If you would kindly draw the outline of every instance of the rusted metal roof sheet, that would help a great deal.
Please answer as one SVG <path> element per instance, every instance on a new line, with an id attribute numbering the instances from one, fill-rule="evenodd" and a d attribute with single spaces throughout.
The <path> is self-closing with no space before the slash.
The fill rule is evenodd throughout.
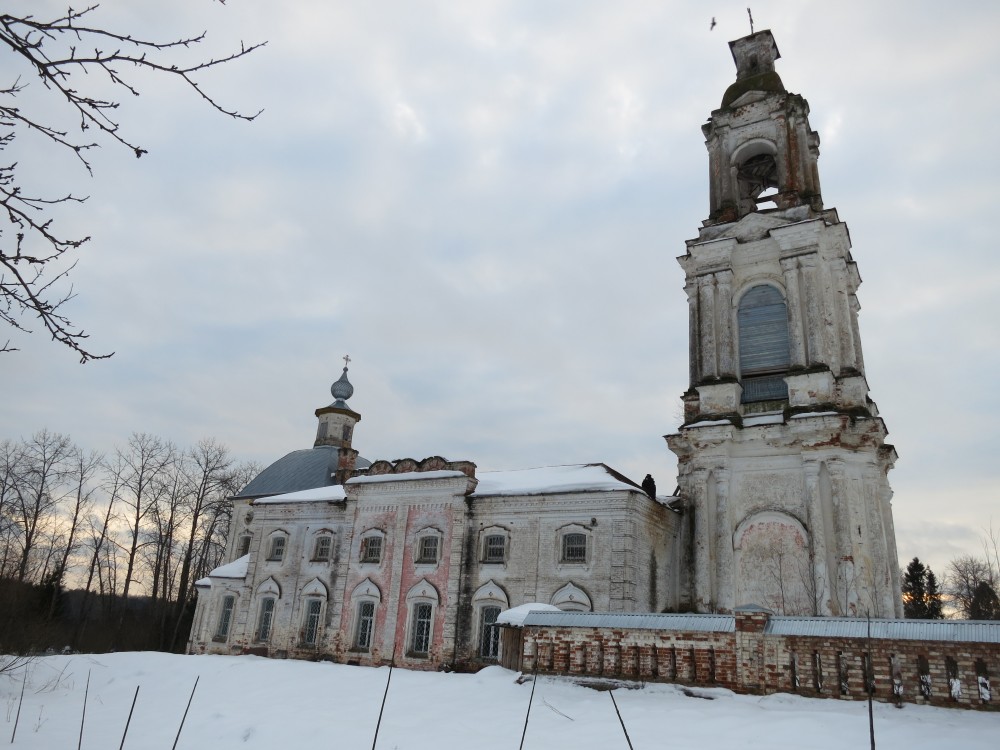
<path id="1" fill-rule="evenodd" d="M 904 640 L 921 640 L 955 642 L 1000 643 L 1000 621 L 920 620 L 901 619 L 897 620 L 871 619 L 871 637 L 879 639 Z M 764 632 L 774 635 L 864 639 L 868 634 L 868 620 L 859 618 L 832 618 L 775 616 L 770 618 Z"/>
<path id="2" fill-rule="evenodd" d="M 524 619 L 524 626 L 595 628 L 619 628 L 635 630 L 662 630 L 696 632 L 717 632 L 726 633 L 735 631 L 735 618 L 730 615 L 712 615 L 649 613 L 568 612 L 538 612 L 530 612 Z"/>

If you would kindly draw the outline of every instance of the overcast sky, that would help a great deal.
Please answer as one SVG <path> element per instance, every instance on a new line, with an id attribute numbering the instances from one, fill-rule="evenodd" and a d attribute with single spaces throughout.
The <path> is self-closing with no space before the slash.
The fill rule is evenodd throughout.
<path id="1" fill-rule="evenodd" d="M 72 159 L 22 140 L 15 152 L 33 185 L 91 195 L 87 203 L 58 214 L 64 233 L 92 236 L 72 276 L 78 295 L 66 311 L 90 333 L 93 350 L 117 352 L 111 360 L 80 366 L 73 353 L 38 336 L 12 338 L 20 353 L 0 355 L 5 397 L 0 404 L 0 438 L 26 436 L 44 427 L 69 434 L 84 447 L 109 450 L 140 430 L 186 445 L 213 435 L 240 457 L 269 463 L 290 450 L 312 446 L 316 417 L 349 352 L 354 408 L 362 414 L 354 444 L 368 459 L 437 456 L 474 460 L 483 471 L 602 460 L 638 481 L 650 471 L 664 492 L 674 488 L 677 468 L 662 436 L 677 429 L 687 377 L 687 309 L 677 257 L 708 214 L 707 157 L 700 128 L 736 75 L 727 42 L 750 32 L 744 3 L 619 0 L 433 2 L 210 0 L 105 0 L 95 19 L 117 28 L 160 38 L 209 30 L 202 55 L 217 56 L 244 42 L 267 40 L 266 48 L 201 80 L 226 106 L 265 111 L 253 124 L 225 119 L 175 83 L 136 77 L 143 94 L 122 104 L 124 132 L 150 152 L 140 160 L 108 143 L 94 158 L 94 179 Z M 820 172 L 824 201 L 848 223 L 861 276 L 861 328 L 869 385 L 901 458 L 891 476 L 901 565 L 917 554 L 940 572 L 955 554 L 979 551 L 979 535 L 992 522 L 1000 487 L 998 416 L 1000 249 L 992 231 L 1000 197 L 997 138 L 1000 5 L 994 2 L 754 2 L 756 29 L 771 28 L 782 55 L 777 68 L 788 90 L 806 96 L 821 143 Z M 37 85 L 21 99 L 58 118 L 60 110 Z M 7 4 L 61 12 L 66 0 Z M 23 73 L 7 58 L 4 73 Z"/>

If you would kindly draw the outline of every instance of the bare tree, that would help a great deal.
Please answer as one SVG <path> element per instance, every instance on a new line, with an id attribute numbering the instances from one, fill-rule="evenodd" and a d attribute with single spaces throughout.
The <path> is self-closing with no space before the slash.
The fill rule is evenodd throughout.
<path id="1" fill-rule="evenodd" d="M 91 507 L 97 487 L 92 483 L 102 464 L 103 457 L 95 452 L 86 453 L 82 448 L 75 448 L 70 460 L 69 477 L 75 487 L 72 497 L 73 501 L 66 530 L 66 539 L 62 549 L 62 554 L 55 569 L 56 575 L 53 581 L 53 594 L 50 605 L 49 618 L 53 617 L 57 608 L 63 580 L 69 564 L 70 557 L 75 554 L 79 545 L 79 526 Z"/>
<path id="2" fill-rule="evenodd" d="M 163 492 L 169 469 L 176 459 L 176 451 L 173 445 L 158 438 L 144 433 L 137 433 L 132 435 L 125 449 L 118 449 L 110 470 L 117 478 L 120 505 L 124 508 L 124 519 L 127 530 L 127 546 L 124 551 L 126 568 L 121 595 L 122 601 L 127 601 L 135 575 L 144 527 L 155 507 L 159 494 Z"/>
<path id="3" fill-rule="evenodd" d="M 13 552 L 15 543 L 14 539 L 18 535 L 19 529 L 14 520 L 13 512 L 15 501 L 15 487 L 16 469 L 20 461 L 21 445 L 11 440 L 7 439 L 0 443 L 0 547 L 0 579 L 11 576 L 13 561 L 16 556 Z"/>
<path id="4" fill-rule="evenodd" d="M 995 592 L 997 587 L 997 572 L 990 563 L 990 560 L 967 555 L 956 558 L 949 563 L 945 577 L 944 591 L 961 617 L 969 619 L 974 613 L 978 590 L 984 585 Z"/>
<path id="5" fill-rule="evenodd" d="M 21 531 L 20 556 L 15 576 L 19 582 L 28 579 L 33 571 L 32 556 L 46 524 L 52 523 L 58 505 L 66 491 L 65 482 L 68 472 L 67 461 L 76 449 L 67 436 L 42 430 L 23 442 L 20 464 L 15 471 L 14 483 L 15 517 Z"/>
<path id="6" fill-rule="evenodd" d="M 210 513 L 214 504 L 225 502 L 230 491 L 232 460 L 226 447 L 211 439 L 202 439 L 185 457 L 184 466 L 191 490 L 188 496 L 188 529 L 181 560 L 174 620 L 175 625 L 171 646 L 176 645 L 178 629 L 184 609 L 192 595 L 191 574 L 195 562 L 195 554 L 204 539 L 211 538 L 211 534 L 204 534 L 203 522 L 206 512 Z"/>
<path id="7" fill-rule="evenodd" d="M 166 41 L 147 40 L 108 27 L 99 20 L 98 4 L 79 10 L 69 9 L 55 17 L 0 14 L 0 47 L 8 50 L 7 82 L 0 83 L 0 151 L 9 148 L 17 136 L 29 133 L 74 156 L 88 173 L 93 173 L 88 154 L 103 142 L 117 144 L 141 156 L 146 150 L 122 130 L 116 111 L 122 97 L 139 94 L 138 81 L 142 72 L 182 81 L 210 106 L 230 117 L 251 121 L 260 113 L 246 114 L 224 106 L 203 89 L 197 78 L 201 73 L 247 55 L 263 44 L 245 45 L 220 57 L 184 63 L 184 51 L 205 41 L 205 33 Z M 60 204 L 80 203 L 87 199 L 55 188 L 50 195 L 36 195 L 23 189 L 17 161 L 0 166 L 0 321 L 23 332 L 29 330 L 25 319 L 35 317 L 52 338 L 76 351 L 81 362 L 110 357 L 84 349 L 87 333 L 73 324 L 62 309 L 74 295 L 72 287 L 66 288 L 66 279 L 76 261 L 65 263 L 90 237 L 67 237 L 53 229 L 53 209 Z M 76 126 L 62 127 L 56 119 L 41 120 L 41 113 L 24 111 L 18 104 L 30 80 L 37 81 Z M 0 352 L 14 350 L 9 340 L 0 347 Z"/>

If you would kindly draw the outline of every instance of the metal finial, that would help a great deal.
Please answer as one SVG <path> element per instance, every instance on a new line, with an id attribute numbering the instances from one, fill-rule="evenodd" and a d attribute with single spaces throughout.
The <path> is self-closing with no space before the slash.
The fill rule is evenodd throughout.
<path id="1" fill-rule="evenodd" d="M 752 15 L 751 8 L 747 6 L 747 11 L 749 19 L 751 35 L 754 33 L 754 23 Z"/>
<path id="2" fill-rule="evenodd" d="M 344 355 L 343 359 L 345 363 L 345 369 L 347 369 L 347 367 L 351 359 L 349 355 Z"/>

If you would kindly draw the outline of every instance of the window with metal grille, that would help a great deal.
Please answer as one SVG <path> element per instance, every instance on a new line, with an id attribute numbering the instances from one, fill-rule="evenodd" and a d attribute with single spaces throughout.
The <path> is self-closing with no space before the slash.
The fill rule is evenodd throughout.
<path id="1" fill-rule="evenodd" d="M 375 614 L 375 603 L 371 601 L 361 601 L 358 606 L 358 611 L 354 643 L 354 648 L 358 650 L 366 651 L 370 650 L 372 639 Z"/>
<path id="2" fill-rule="evenodd" d="M 501 534 L 487 535 L 485 539 L 484 561 L 490 563 L 504 562 L 505 558 L 505 536 Z"/>
<path id="3" fill-rule="evenodd" d="M 302 640 L 304 645 L 315 645 L 317 641 L 322 603 L 319 599 L 311 599 L 307 601 Z"/>
<path id="4" fill-rule="evenodd" d="M 248 554 L 251 541 L 251 535 L 242 535 L 239 539 L 236 556 L 237 558 L 242 557 Z"/>
<path id="5" fill-rule="evenodd" d="M 332 537 L 328 536 L 321 536 L 316 539 L 312 560 L 317 561 L 328 561 L 330 558 L 332 546 Z"/>
<path id="6" fill-rule="evenodd" d="M 429 653 L 432 611 L 432 605 L 427 603 L 415 603 L 413 607 L 410 652 L 416 655 L 425 655 Z"/>
<path id="7" fill-rule="evenodd" d="M 225 640 L 228 636 L 233 612 L 235 604 L 235 596 L 230 595 L 223 598 L 222 603 L 222 607 L 216 631 L 215 638 L 221 640 Z"/>
<path id="8" fill-rule="evenodd" d="M 376 563 L 380 561 L 382 548 L 382 538 L 379 536 L 370 536 L 362 539 L 360 558 L 361 562 L 372 562 Z"/>
<path id="9" fill-rule="evenodd" d="M 270 596 L 261 600 L 258 621 L 256 640 L 261 641 L 268 641 L 271 633 L 275 599 Z"/>
<path id="10" fill-rule="evenodd" d="M 586 562 L 587 539 L 585 534 L 579 533 L 568 533 L 563 535 L 562 540 L 562 562 Z"/>
<path id="11" fill-rule="evenodd" d="M 480 633 L 479 656 L 488 659 L 496 659 L 498 654 L 499 629 L 494 625 L 501 610 L 499 606 L 483 606 L 480 611 Z"/>
<path id="12" fill-rule="evenodd" d="M 439 541 L 436 536 L 425 536 L 420 539 L 419 552 L 417 560 L 418 563 L 436 563 L 438 558 L 438 547 Z"/>
<path id="13" fill-rule="evenodd" d="M 277 536 L 272 538 L 268 557 L 268 561 L 282 561 L 286 545 L 286 540 L 284 536 Z"/>
<path id="14" fill-rule="evenodd" d="M 787 386 L 783 378 L 790 365 L 790 358 L 787 311 L 786 305 L 779 289 L 769 285 L 758 285 L 747 291 L 740 300 L 738 314 L 740 369 L 744 402 L 787 399 Z"/>

